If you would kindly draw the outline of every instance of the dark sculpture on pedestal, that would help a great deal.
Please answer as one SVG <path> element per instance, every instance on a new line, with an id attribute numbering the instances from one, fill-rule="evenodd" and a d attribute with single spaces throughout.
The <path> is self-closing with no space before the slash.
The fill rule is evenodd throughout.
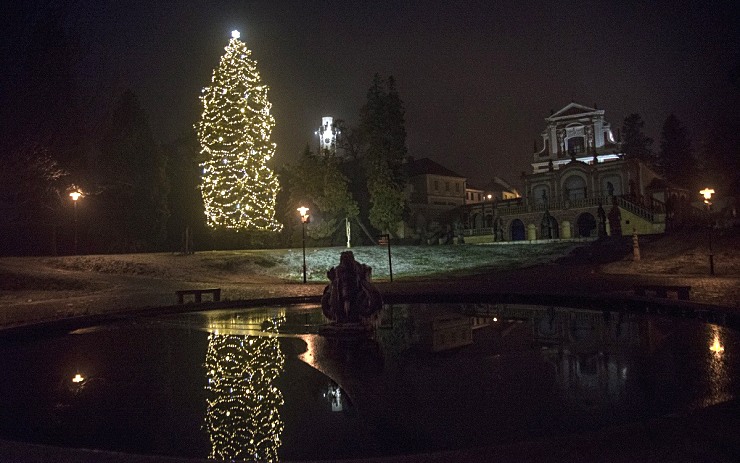
<path id="1" fill-rule="evenodd" d="M 346 251 L 341 253 L 339 265 L 330 269 L 327 273 L 330 283 L 325 289 L 322 298 L 322 309 L 325 316 L 332 321 L 334 326 L 347 325 L 358 325 L 370 327 L 382 308 L 382 298 L 380 293 L 370 282 L 372 268 L 356 261 L 351 251 Z"/>

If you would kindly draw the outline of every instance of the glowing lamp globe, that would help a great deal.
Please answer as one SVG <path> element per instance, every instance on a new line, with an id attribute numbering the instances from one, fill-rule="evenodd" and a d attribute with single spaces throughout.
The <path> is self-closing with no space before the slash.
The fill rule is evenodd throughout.
<path id="1" fill-rule="evenodd" d="M 231 37 L 235 39 L 239 39 L 240 37 L 240 32 L 237 30 L 233 30 L 231 33 Z"/>
<path id="2" fill-rule="evenodd" d="M 77 191 L 72 191 L 74 192 L 70 192 L 69 195 L 70 196 L 72 200 L 76 202 L 82 195 L 83 194 Z"/>

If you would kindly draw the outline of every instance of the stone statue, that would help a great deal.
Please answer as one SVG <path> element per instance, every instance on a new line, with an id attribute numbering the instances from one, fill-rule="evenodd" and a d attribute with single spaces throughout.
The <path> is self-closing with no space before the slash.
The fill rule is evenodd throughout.
<path id="1" fill-rule="evenodd" d="M 332 267 L 327 273 L 330 283 L 325 289 L 322 298 L 322 311 L 326 317 L 336 324 L 363 324 L 368 325 L 375 319 L 382 308 L 382 298 L 380 292 L 370 283 L 372 268 L 356 261 L 352 251 L 343 251 L 340 256 L 340 264 L 336 267 Z"/>

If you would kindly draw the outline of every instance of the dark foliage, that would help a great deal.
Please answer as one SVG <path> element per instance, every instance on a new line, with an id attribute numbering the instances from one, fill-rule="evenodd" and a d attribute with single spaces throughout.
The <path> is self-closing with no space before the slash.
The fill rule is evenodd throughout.
<path id="1" fill-rule="evenodd" d="M 660 150 L 657 161 L 659 171 L 665 178 L 679 186 L 693 190 L 696 186 L 697 178 L 696 179 L 697 162 L 687 130 L 674 115 L 670 114 L 664 123 L 661 134 Z"/>
<path id="2" fill-rule="evenodd" d="M 652 166 L 656 164 L 656 159 L 652 149 L 653 139 L 647 136 L 643 131 L 645 123 L 639 114 L 633 113 L 626 117 L 623 122 L 622 129 L 622 150 L 627 157 L 640 160 Z"/>
<path id="3" fill-rule="evenodd" d="M 146 251 L 160 249 L 166 237 L 166 221 L 168 216 L 167 201 L 168 187 L 165 169 L 166 161 L 164 154 L 155 141 L 145 113 L 132 91 L 125 91 L 114 106 L 103 129 L 98 150 L 93 161 L 92 170 L 97 188 L 96 235 L 97 250 L 104 252 L 123 252 Z"/>

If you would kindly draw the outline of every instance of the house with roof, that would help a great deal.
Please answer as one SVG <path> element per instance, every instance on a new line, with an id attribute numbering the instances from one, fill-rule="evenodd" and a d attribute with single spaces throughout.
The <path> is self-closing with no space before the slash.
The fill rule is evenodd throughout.
<path id="1" fill-rule="evenodd" d="M 409 216 L 405 225 L 404 235 L 418 241 L 425 241 L 427 236 L 434 236 L 448 233 L 450 212 L 466 204 L 467 190 L 467 178 L 451 170 L 428 158 L 416 159 L 410 156 L 407 163 L 408 184 Z"/>

